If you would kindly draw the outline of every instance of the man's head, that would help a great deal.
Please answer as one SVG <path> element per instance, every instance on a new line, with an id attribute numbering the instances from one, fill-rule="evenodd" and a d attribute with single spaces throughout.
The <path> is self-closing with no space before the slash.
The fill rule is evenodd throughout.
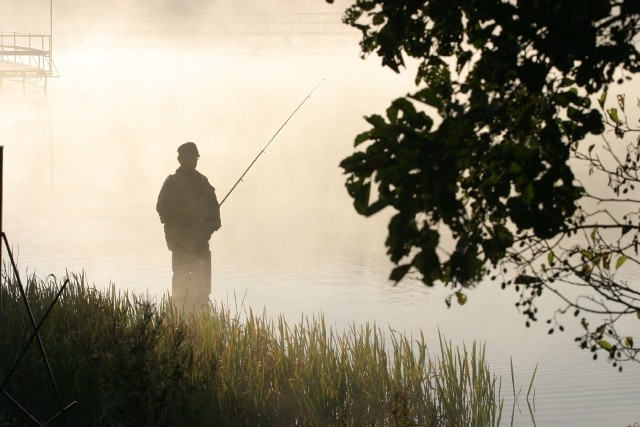
<path id="1" fill-rule="evenodd" d="M 181 166 L 190 169 L 195 169 L 197 165 L 199 154 L 196 144 L 192 142 L 186 142 L 178 147 L 178 160 Z"/>

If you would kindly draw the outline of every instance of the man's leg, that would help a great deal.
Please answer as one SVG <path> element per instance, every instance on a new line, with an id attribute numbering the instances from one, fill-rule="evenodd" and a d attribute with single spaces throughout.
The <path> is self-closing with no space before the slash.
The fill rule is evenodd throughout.
<path id="1" fill-rule="evenodd" d="M 194 299 L 194 304 L 199 307 L 208 306 L 211 290 L 211 252 L 207 249 L 194 254 L 192 277 L 193 291 L 192 295 Z"/>
<path id="2" fill-rule="evenodd" d="M 207 248 L 203 251 L 195 252 L 190 252 L 174 251 L 172 259 L 173 267 L 173 276 L 172 297 L 176 306 L 180 309 L 187 311 L 197 310 L 208 305 L 211 288 L 211 253 Z"/>
<path id="3" fill-rule="evenodd" d="M 172 283 L 172 299 L 177 308 L 182 309 L 189 308 L 185 305 L 187 304 L 188 292 L 191 280 L 191 260 L 192 258 L 189 253 L 182 251 L 172 251 L 172 268 L 173 272 Z"/>

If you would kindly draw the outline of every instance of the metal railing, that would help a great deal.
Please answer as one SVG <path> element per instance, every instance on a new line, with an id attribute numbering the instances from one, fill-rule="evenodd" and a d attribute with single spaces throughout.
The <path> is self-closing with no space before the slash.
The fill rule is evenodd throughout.
<path id="1" fill-rule="evenodd" d="M 0 61 L 19 64 L 25 66 L 20 69 L 14 69 L 10 68 L 1 72 L 5 74 L 36 74 L 42 76 L 52 76 L 54 68 L 51 57 L 52 43 L 51 35 L 46 35 L 16 32 L 0 31 Z"/>

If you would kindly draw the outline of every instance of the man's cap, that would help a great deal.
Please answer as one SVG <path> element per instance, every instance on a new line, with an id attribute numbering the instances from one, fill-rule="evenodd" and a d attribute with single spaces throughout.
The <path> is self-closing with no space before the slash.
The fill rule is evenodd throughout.
<path id="1" fill-rule="evenodd" d="M 200 156 L 197 147 L 195 143 L 191 142 L 186 142 L 178 147 L 178 151 L 177 149 L 179 155 L 193 155 L 198 157 Z"/>

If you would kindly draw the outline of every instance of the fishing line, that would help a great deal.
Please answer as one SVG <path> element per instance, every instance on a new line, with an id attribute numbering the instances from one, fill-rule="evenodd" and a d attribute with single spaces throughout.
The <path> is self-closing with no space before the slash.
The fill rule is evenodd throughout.
<path id="1" fill-rule="evenodd" d="M 222 200 L 219 205 L 221 206 L 242 180 L 247 173 L 269 146 L 274 140 L 280 132 L 287 124 L 290 120 L 302 106 L 311 96 L 316 90 L 326 79 L 322 79 L 309 93 L 295 109 L 287 119 L 280 127 L 271 138 L 249 165 L 236 182 L 230 190 Z"/>

